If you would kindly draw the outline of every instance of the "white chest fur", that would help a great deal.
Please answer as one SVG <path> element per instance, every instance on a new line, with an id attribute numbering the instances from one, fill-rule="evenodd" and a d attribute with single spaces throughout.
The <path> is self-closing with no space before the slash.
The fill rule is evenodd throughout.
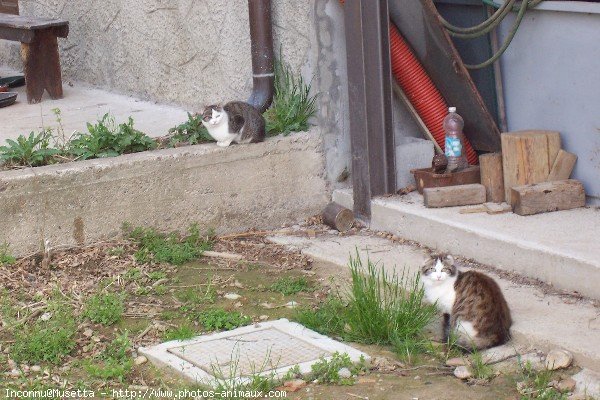
<path id="1" fill-rule="evenodd" d="M 229 133 L 229 127 L 228 120 L 224 117 L 220 123 L 216 125 L 206 125 L 208 131 L 211 136 L 218 142 L 222 142 L 227 141 L 236 136 L 236 134 Z"/>
<path id="2" fill-rule="evenodd" d="M 437 302 L 437 307 L 444 313 L 451 313 L 456 297 L 456 293 L 454 289 L 455 278 L 450 278 L 439 282 L 435 281 L 424 282 L 425 296 L 428 302 L 433 303 Z"/>

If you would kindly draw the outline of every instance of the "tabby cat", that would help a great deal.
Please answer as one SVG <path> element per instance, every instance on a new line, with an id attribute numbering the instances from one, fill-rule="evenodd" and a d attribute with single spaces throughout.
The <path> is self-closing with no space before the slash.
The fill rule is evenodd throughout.
<path id="1" fill-rule="evenodd" d="M 434 256 L 423 265 L 421 273 L 426 299 L 432 303 L 436 303 L 443 315 L 443 334 L 444 342 L 448 342 L 450 331 L 456 332 L 457 344 L 466 350 L 483 349 L 502 344 L 510 339 L 510 328 L 512 321 L 508 305 L 497 283 L 490 277 L 482 273 L 474 271 L 461 272 L 457 268 L 451 256 Z"/>

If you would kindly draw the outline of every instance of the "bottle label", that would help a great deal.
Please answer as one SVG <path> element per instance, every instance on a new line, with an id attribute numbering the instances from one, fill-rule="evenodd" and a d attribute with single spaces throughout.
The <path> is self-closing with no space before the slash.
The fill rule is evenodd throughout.
<path id="1" fill-rule="evenodd" d="M 455 137 L 446 137 L 445 140 L 445 153 L 446 157 L 460 157 L 462 154 L 462 147 L 460 139 Z"/>

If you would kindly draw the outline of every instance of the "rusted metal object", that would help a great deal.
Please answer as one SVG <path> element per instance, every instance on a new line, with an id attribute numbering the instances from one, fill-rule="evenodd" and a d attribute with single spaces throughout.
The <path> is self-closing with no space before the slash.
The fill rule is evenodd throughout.
<path id="1" fill-rule="evenodd" d="M 447 157 L 443 154 L 437 154 L 433 157 L 432 162 L 432 169 L 436 174 L 442 173 L 446 170 L 448 163 Z"/>
<path id="2" fill-rule="evenodd" d="M 415 54 L 426 70 L 432 80 L 447 102 L 458 108 L 465 121 L 464 132 L 476 150 L 493 152 L 500 150 L 500 133 L 494 120 L 486 108 L 482 99 L 449 36 L 439 21 L 439 15 L 432 0 L 390 1 L 390 17 L 396 25 L 405 39 L 410 43 Z"/>
<path id="3" fill-rule="evenodd" d="M 469 167 L 454 173 L 435 173 L 432 168 L 415 169 L 410 171 L 414 175 L 418 192 L 423 194 L 423 188 L 441 187 L 480 183 L 480 170 L 479 166 L 469 166 Z"/>
<path id="4" fill-rule="evenodd" d="M 352 211 L 334 202 L 332 202 L 327 205 L 322 214 L 323 222 L 327 225 L 341 232 L 345 232 L 349 230 L 352 226 L 354 222 L 354 217 Z"/>

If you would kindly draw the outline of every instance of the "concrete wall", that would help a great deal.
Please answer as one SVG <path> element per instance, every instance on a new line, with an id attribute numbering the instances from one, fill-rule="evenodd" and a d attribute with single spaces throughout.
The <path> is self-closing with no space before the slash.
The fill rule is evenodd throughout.
<path id="1" fill-rule="evenodd" d="M 591 204 L 600 205 L 600 115 L 598 111 L 600 104 L 600 4 L 588 2 L 545 1 L 534 10 L 528 11 L 513 41 L 501 59 L 509 130 L 544 129 L 560 131 L 564 149 L 578 155 L 573 177 L 583 182 Z M 516 16 L 512 12 L 502 24 L 501 34 L 504 39 Z"/>
<path id="2" fill-rule="evenodd" d="M 79 0 L 20 0 L 20 14 L 63 18 L 70 21 L 70 37 L 59 41 L 64 80 L 85 82 L 101 88 L 163 103 L 176 103 L 188 109 L 196 109 L 206 103 L 248 98 L 252 88 L 250 45 L 247 0 L 136 0 L 109 0 L 98 2 Z M 325 168 L 328 179 L 336 186 L 343 186 L 350 164 L 350 141 L 348 135 L 347 87 L 343 8 L 337 0 L 291 1 L 272 0 L 275 50 L 281 49 L 285 61 L 308 82 L 312 81 L 312 92 L 317 95 L 317 113 L 312 122 L 321 127 L 324 139 Z M 0 41 L 0 63 L 21 70 L 19 43 Z"/>
<path id="3" fill-rule="evenodd" d="M 124 220 L 138 226 L 152 226 L 167 230 L 184 230 L 191 223 L 198 222 L 202 228 L 214 227 L 219 232 L 239 231 L 250 228 L 278 228 L 284 223 L 296 222 L 320 212 L 330 198 L 323 171 L 322 140 L 318 129 L 314 128 L 311 132 L 269 139 L 265 143 L 233 146 L 223 149 L 211 144 L 141 153 L 100 160 L 91 160 L 59 165 L 0 172 L 0 243 L 9 242 L 13 253 L 21 255 L 38 250 L 42 241 L 49 240 L 51 246 L 83 244 L 117 236 Z"/>

